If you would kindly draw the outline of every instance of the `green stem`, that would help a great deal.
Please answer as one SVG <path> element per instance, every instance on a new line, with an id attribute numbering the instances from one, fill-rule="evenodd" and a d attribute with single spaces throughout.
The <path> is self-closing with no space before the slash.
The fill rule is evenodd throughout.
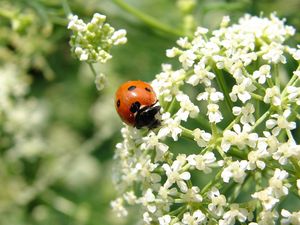
<path id="1" fill-rule="evenodd" d="M 187 36 L 186 34 L 179 30 L 173 29 L 173 28 L 150 16 L 129 5 L 125 2 L 122 0 L 113 0 L 117 5 L 123 9 L 136 17 L 151 27 L 166 33 L 177 36 Z"/>
<path id="2" fill-rule="evenodd" d="M 284 98 L 287 90 L 287 87 L 292 85 L 294 82 L 295 81 L 298 79 L 298 75 L 294 74 L 293 75 L 292 77 L 283 90 L 281 95 L 282 97 L 283 98 Z M 300 64 L 297 69 L 295 70 L 300 70 Z"/>
<path id="3" fill-rule="evenodd" d="M 97 73 L 92 63 L 88 63 L 89 66 L 92 72 L 95 77 L 97 76 Z"/>
<path id="4" fill-rule="evenodd" d="M 260 124 L 270 115 L 271 111 L 271 109 L 270 109 L 264 113 L 256 122 L 253 126 L 251 130 L 253 130 L 251 131 L 255 130 L 256 127 Z"/>
<path id="5" fill-rule="evenodd" d="M 62 4 L 66 17 L 68 18 L 69 15 L 72 15 L 72 12 L 70 7 L 68 3 L 68 0 L 62 0 Z"/>
<path id="6" fill-rule="evenodd" d="M 232 116 L 232 112 L 233 104 L 230 98 L 228 89 L 226 84 L 225 81 L 224 77 L 220 70 L 216 69 L 213 69 L 214 73 L 216 74 L 216 78 L 218 85 L 224 94 L 225 98 L 226 105 L 228 109 Z"/>
<path id="7" fill-rule="evenodd" d="M 253 93 L 251 93 L 251 96 L 255 99 L 261 101 L 263 101 L 263 97 L 257 94 Z"/>
<path id="8" fill-rule="evenodd" d="M 194 141 L 194 138 L 193 131 L 184 127 L 180 125 L 179 128 L 183 130 L 182 131 L 181 136 Z"/>

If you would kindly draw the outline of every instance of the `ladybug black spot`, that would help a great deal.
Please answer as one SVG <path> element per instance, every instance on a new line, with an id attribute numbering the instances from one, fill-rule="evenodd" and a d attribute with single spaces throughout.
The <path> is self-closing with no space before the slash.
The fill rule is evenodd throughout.
<path id="1" fill-rule="evenodd" d="M 137 87 L 135 86 L 131 86 L 127 88 L 129 89 L 127 90 L 131 91 L 135 89 Z"/>
<path id="2" fill-rule="evenodd" d="M 137 101 L 135 102 L 131 105 L 130 110 L 133 114 L 134 113 L 138 111 L 141 105 L 140 102 Z"/>
<path id="3" fill-rule="evenodd" d="M 117 106 L 119 109 L 120 105 L 120 99 L 118 99 L 117 102 Z"/>
<path id="4" fill-rule="evenodd" d="M 150 89 L 146 87 L 145 90 L 149 92 L 151 92 L 151 90 Z"/>

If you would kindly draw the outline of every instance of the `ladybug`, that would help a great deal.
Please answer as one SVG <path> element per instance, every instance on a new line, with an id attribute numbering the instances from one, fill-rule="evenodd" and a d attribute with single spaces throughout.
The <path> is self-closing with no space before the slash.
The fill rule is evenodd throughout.
<path id="1" fill-rule="evenodd" d="M 150 84 L 142 81 L 136 80 L 138 81 L 128 81 L 124 83 L 120 86 L 116 92 L 115 97 L 115 106 L 117 111 L 123 122 L 139 129 L 143 127 L 147 127 L 151 129 L 158 127 L 160 124 L 160 120 L 155 117 L 159 112 L 161 107 L 156 104 L 158 101 L 154 91 Z"/>

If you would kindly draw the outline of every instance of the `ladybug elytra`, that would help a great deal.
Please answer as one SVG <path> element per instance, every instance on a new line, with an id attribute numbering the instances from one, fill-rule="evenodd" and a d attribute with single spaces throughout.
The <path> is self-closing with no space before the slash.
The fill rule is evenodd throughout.
<path id="1" fill-rule="evenodd" d="M 115 106 L 117 111 L 123 122 L 127 124 L 135 127 L 139 129 L 143 127 L 147 127 L 150 129 L 154 128 L 160 125 L 160 121 L 156 117 L 157 113 L 159 112 L 161 107 L 156 104 L 158 100 L 151 85 L 145 82 L 141 81 L 129 81 L 124 83 L 120 86 L 116 92 L 115 99 Z"/>

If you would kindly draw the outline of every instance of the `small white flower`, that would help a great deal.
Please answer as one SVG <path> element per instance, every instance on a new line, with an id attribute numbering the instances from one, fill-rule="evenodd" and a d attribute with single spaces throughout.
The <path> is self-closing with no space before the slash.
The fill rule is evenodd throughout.
<path id="1" fill-rule="evenodd" d="M 296 102 L 297 105 L 300 105 L 300 87 L 289 86 L 287 87 L 288 99 L 292 102 Z"/>
<path id="2" fill-rule="evenodd" d="M 263 207 L 266 211 L 271 211 L 274 207 L 279 201 L 279 199 L 274 197 L 272 188 L 267 188 L 261 191 L 257 192 L 256 192 L 250 196 L 252 196 L 252 198 L 260 200 L 261 203 Z"/>
<path id="3" fill-rule="evenodd" d="M 264 100 L 265 103 L 271 104 L 275 106 L 280 106 L 281 104 L 280 90 L 279 87 L 275 86 L 271 88 L 267 88 L 266 91 L 266 93 L 263 100 Z"/>
<path id="4" fill-rule="evenodd" d="M 206 221 L 206 216 L 199 210 L 197 210 L 192 213 L 194 214 L 188 213 L 190 212 L 184 213 L 182 221 L 183 224 L 190 225 L 197 225 L 204 224 Z"/>
<path id="5" fill-rule="evenodd" d="M 262 170 L 264 169 L 266 165 L 264 161 L 260 160 L 268 155 L 266 151 L 262 151 L 256 150 L 258 151 L 253 151 L 249 152 L 248 157 L 248 163 L 249 161 L 248 168 L 250 170 L 256 170 L 254 169 L 258 168 Z"/>
<path id="6" fill-rule="evenodd" d="M 117 199 L 111 202 L 111 206 L 114 212 L 116 213 L 117 217 L 124 217 L 128 215 L 128 212 L 123 205 L 123 201 L 124 202 L 122 198 L 117 198 Z"/>
<path id="7" fill-rule="evenodd" d="M 190 116 L 192 118 L 198 117 L 197 116 L 199 112 L 199 108 L 191 102 L 188 95 L 181 93 L 179 93 L 176 97 L 177 100 L 180 104 L 180 108 L 178 112 L 176 114 L 177 118 L 181 119 L 179 120 L 187 121 L 187 118 Z"/>
<path id="8" fill-rule="evenodd" d="M 263 45 L 261 48 L 263 52 L 266 52 L 262 55 L 262 59 L 263 59 L 269 62 L 267 63 L 273 63 L 278 64 L 276 63 L 281 63 L 285 64 L 286 63 L 286 59 L 284 55 L 283 56 L 284 46 L 275 42 L 273 42 L 269 45 Z"/>
<path id="9" fill-rule="evenodd" d="M 177 183 L 177 184 L 181 191 L 186 192 L 188 189 L 186 184 L 185 181 L 189 180 L 191 177 L 190 173 L 186 171 L 181 171 L 183 165 L 181 161 L 177 160 L 175 160 L 172 165 L 172 166 L 167 165 L 169 164 L 163 164 L 162 167 L 166 172 L 167 177 L 167 181 L 165 182 L 164 187 L 167 188 L 171 187 L 172 184 Z"/>
<path id="10" fill-rule="evenodd" d="M 209 173 L 213 170 L 210 168 L 212 165 L 216 160 L 215 156 L 213 152 L 207 152 L 203 155 L 200 154 L 196 155 L 192 154 L 187 157 L 188 162 L 191 166 L 195 166 L 195 168 L 199 170 L 204 172 L 205 173 Z"/>
<path id="11" fill-rule="evenodd" d="M 233 204 L 231 205 L 230 206 L 230 210 L 224 213 L 223 218 L 223 219 L 219 221 L 219 225 L 234 225 L 237 219 L 240 222 L 244 222 L 246 221 L 249 214 L 247 210 L 243 208 L 240 208 L 238 204 Z"/>
<path id="12" fill-rule="evenodd" d="M 210 87 L 206 88 L 205 87 L 205 92 L 200 93 L 197 97 L 198 102 L 199 101 L 206 100 L 204 101 L 209 101 L 213 103 L 216 103 L 223 100 L 224 98 L 224 96 L 222 92 L 219 92 L 215 90 L 217 89 Z"/>
<path id="13" fill-rule="evenodd" d="M 141 149 L 147 149 L 145 150 L 154 149 L 156 150 L 156 154 L 155 161 L 163 160 L 162 159 L 163 155 L 168 151 L 169 147 L 169 146 L 161 142 L 160 141 L 158 136 L 152 131 L 150 131 L 146 137 L 143 137 L 143 142 L 141 145 Z"/>
<path id="14" fill-rule="evenodd" d="M 193 66 L 194 62 L 195 61 L 197 57 L 193 51 L 194 50 L 188 50 L 184 51 L 180 54 L 179 58 L 179 62 L 181 62 L 184 69 L 187 69 Z"/>
<path id="15" fill-rule="evenodd" d="M 200 190 L 199 187 L 195 186 L 192 186 L 194 187 L 188 189 L 185 193 L 181 193 L 180 195 L 180 199 L 181 198 L 183 202 L 189 202 L 187 203 L 194 202 L 202 202 L 203 197 L 199 194 Z"/>
<path id="16" fill-rule="evenodd" d="M 223 133 L 223 136 L 221 144 L 221 147 L 225 153 L 226 152 L 228 151 L 232 145 L 236 145 L 239 149 L 243 149 L 247 146 L 254 148 L 256 145 L 258 138 L 258 134 L 256 133 L 250 133 L 251 131 L 251 126 L 248 124 L 244 124 L 242 129 L 239 124 L 233 124 L 233 130 L 235 131 L 227 130 Z"/>
<path id="17" fill-rule="evenodd" d="M 258 83 L 263 84 L 265 83 L 267 78 L 271 78 L 270 69 L 271 71 L 271 66 L 266 64 L 267 65 L 262 65 L 259 69 L 259 70 L 254 72 L 253 74 L 253 78 L 256 79 L 258 79 Z"/>
<path id="18" fill-rule="evenodd" d="M 202 83 L 206 86 L 211 86 L 211 80 L 215 78 L 215 74 L 211 72 L 206 68 L 205 61 L 203 60 L 202 59 L 199 63 L 194 66 L 194 74 L 189 77 L 186 82 L 193 85 L 194 86 L 198 85 L 199 83 L 202 84 Z"/>
<path id="19" fill-rule="evenodd" d="M 171 221 L 171 216 L 169 215 L 165 215 L 163 216 L 158 218 L 159 224 L 162 225 L 169 225 Z"/>
<path id="20" fill-rule="evenodd" d="M 222 122 L 220 121 L 224 118 L 223 117 L 220 111 L 219 110 L 219 105 L 212 103 L 210 104 L 208 104 L 207 107 L 208 111 L 207 114 L 209 118 L 209 122 L 212 123 L 217 123 Z"/>
<path id="21" fill-rule="evenodd" d="M 281 214 L 283 218 L 280 222 L 282 223 L 280 224 L 287 225 L 291 224 L 294 225 L 300 225 L 300 211 L 296 212 L 292 212 L 292 213 L 285 209 L 282 209 Z"/>
<path id="22" fill-rule="evenodd" d="M 208 193 L 208 198 L 212 199 L 211 200 L 211 202 L 208 206 L 208 208 L 210 211 L 218 216 L 221 216 L 224 212 L 224 207 L 227 205 L 226 198 L 224 195 L 220 194 L 219 190 L 217 188 L 213 187 Z"/>
<path id="23" fill-rule="evenodd" d="M 237 98 L 243 102 L 244 103 L 250 99 L 251 99 L 251 95 L 250 93 L 256 89 L 252 82 L 250 78 L 244 78 L 241 83 L 233 86 L 232 90 L 229 95 L 232 101 L 235 102 L 237 101 Z"/>
<path id="24" fill-rule="evenodd" d="M 253 105 L 254 104 L 248 103 L 244 106 L 240 107 L 234 106 L 232 110 L 234 115 L 237 116 L 242 115 L 240 120 L 242 124 L 252 124 L 252 126 L 255 122 L 255 118 L 254 115 L 255 109 Z"/>
<path id="25" fill-rule="evenodd" d="M 300 146 L 295 144 L 295 143 L 290 141 L 288 142 L 279 144 L 277 151 L 273 153 L 272 157 L 274 158 L 272 159 L 278 160 L 278 162 L 282 165 L 286 165 L 288 162 L 289 158 L 293 157 L 297 157 L 296 158 L 300 156 Z"/>
<path id="26" fill-rule="evenodd" d="M 126 31 L 123 29 L 115 31 L 115 29 L 105 22 L 106 16 L 102 15 L 98 13 L 95 13 L 92 19 L 89 23 L 85 23 L 75 15 L 70 15 L 69 20 L 68 29 L 72 30 L 73 34 L 72 33 L 70 41 L 71 49 L 72 53 L 81 61 L 86 61 L 89 63 L 94 63 L 99 61 L 103 63 L 112 58 L 112 57 L 109 53 L 113 45 L 125 44 L 127 40 L 126 35 Z"/>
<path id="27" fill-rule="evenodd" d="M 224 168 L 221 174 L 221 176 L 224 182 L 227 184 L 232 177 L 234 181 L 238 183 L 243 183 L 244 180 L 246 176 L 246 171 L 248 164 L 249 163 L 245 160 L 241 160 L 243 161 L 237 161 L 231 162 L 228 166 Z"/>
<path id="28" fill-rule="evenodd" d="M 211 139 L 211 134 L 207 132 L 203 131 L 205 130 L 201 130 L 198 128 L 196 128 L 193 132 L 194 139 L 197 143 L 199 147 L 206 147 L 209 142 Z"/>
<path id="29" fill-rule="evenodd" d="M 266 126 L 268 129 L 272 129 L 272 134 L 275 136 L 277 136 L 281 130 L 281 129 L 292 130 L 296 128 L 296 124 L 294 121 L 290 122 L 288 120 L 289 115 L 290 117 L 291 111 L 288 109 L 286 109 L 283 113 L 282 115 L 276 114 L 271 115 L 271 119 L 267 120 L 266 122 Z"/>
<path id="30" fill-rule="evenodd" d="M 180 122 L 181 121 L 177 118 L 173 119 L 170 117 L 170 113 L 164 113 L 162 116 L 162 127 L 159 131 L 157 135 L 159 139 L 161 139 L 169 135 L 173 138 L 174 142 L 178 140 L 178 135 L 180 135 L 183 129 L 179 128 Z"/>
<path id="31" fill-rule="evenodd" d="M 105 87 L 106 81 L 106 76 L 102 73 L 99 74 L 98 73 L 95 79 L 95 82 L 97 90 L 100 91 Z"/>
<path id="32" fill-rule="evenodd" d="M 269 187 L 272 188 L 272 193 L 274 196 L 274 197 L 279 199 L 281 197 L 287 195 L 289 191 L 288 189 L 290 186 L 290 184 L 288 183 L 284 183 L 288 176 L 288 174 L 285 170 L 281 170 L 277 168 L 274 173 L 273 177 L 269 179 Z"/>
<path id="33" fill-rule="evenodd" d="M 172 70 L 172 66 L 169 64 L 163 64 L 162 67 L 162 72 L 156 75 L 156 78 L 151 84 L 155 91 L 155 93 L 165 101 L 167 102 L 171 102 L 172 101 L 174 96 L 176 96 L 179 92 L 179 88 L 183 83 L 183 79 L 185 76 L 185 71 L 182 69 L 174 71 Z"/>

